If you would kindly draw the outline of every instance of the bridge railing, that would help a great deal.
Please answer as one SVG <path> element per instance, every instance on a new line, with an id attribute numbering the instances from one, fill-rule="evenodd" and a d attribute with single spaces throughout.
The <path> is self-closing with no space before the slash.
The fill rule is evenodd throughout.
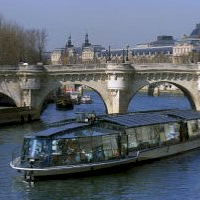
<path id="1" fill-rule="evenodd" d="M 104 69 L 106 68 L 106 64 L 76 64 L 72 65 L 45 65 L 44 67 L 49 70 L 53 70 L 51 71 L 56 70 L 90 70 L 95 69 L 93 70 L 98 69 Z"/>
<path id="2" fill-rule="evenodd" d="M 195 71 L 199 69 L 199 66 L 196 64 L 179 64 L 163 63 L 156 64 L 154 63 L 149 63 L 147 64 L 138 64 L 134 65 L 134 68 L 137 70 L 160 70 L 165 71 L 169 70 L 176 71 L 176 70 L 181 71 L 185 71 L 190 70 Z"/>

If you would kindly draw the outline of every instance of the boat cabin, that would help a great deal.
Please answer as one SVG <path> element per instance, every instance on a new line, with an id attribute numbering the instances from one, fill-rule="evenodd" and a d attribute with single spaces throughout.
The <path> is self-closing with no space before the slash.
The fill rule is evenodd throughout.
<path id="1" fill-rule="evenodd" d="M 24 139 L 21 156 L 21 165 L 24 167 L 32 167 L 37 168 L 53 166 L 71 165 L 85 163 L 99 162 L 127 157 L 136 155 L 138 151 L 161 147 L 180 143 L 200 137 L 200 112 L 189 110 L 182 111 L 180 110 L 173 110 L 169 111 L 164 111 L 132 113 L 112 115 L 107 115 L 96 117 L 93 123 L 74 122 L 58 127 L 53 127 L 43 131 L 27 134 Z"/>

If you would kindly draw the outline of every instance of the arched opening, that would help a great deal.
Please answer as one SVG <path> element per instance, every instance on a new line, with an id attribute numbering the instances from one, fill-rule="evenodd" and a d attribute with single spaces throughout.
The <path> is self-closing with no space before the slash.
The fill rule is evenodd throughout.
<path id="1" fill-rule="evenodd" d="M 195 109 L 195 105 L 189 93 L 186 89 L 179 85 L 169 82 L 156 82 L 149 85 L 144 86 L 138 90 L 132 98 L 129 104 L 128 108 L 128 112 L 137 111 L 157 110 L 168 109 Z"/>
<path id="2" fill-rule="evenodd" d="M 107 113 L 107 108 L 101 96 L 95 89 L 90 87 L 86 85 L 77 85 L 79 84 L 72 85 L 74 84 L 66 85 L 65 83 L 55 89 L 54 89 L 46 96 L 43 102 L 43 106 L 41 108 L 41 117 L 40 117 L 42 121 L 46 121 L 47 119 L 52 121 L 61 121 L 66 119 L 73 118 L 75 117 L 75 113 L 80 112 L 93 112 L 93 111 L 98 115 Z M 76 93 L 80 94 L 81 98 L 79 103 L 74 103 L 73 109 L 57 109 L 56 102 L 56 98 L 57 100 L 59 96 L 63 94 L 64 93 L 68 93 L 71 95 L 70 99 Z M 82 101 L 82 97 L 90 97 L 91 101 L 92 102 L 84 102 Z"/>
<path id="3" fill-rule="evenodd" d="M 6 95 L 2 93 L 0 93 L 0 107 L 16 107 L 16 105 L 13 99 Z"/>

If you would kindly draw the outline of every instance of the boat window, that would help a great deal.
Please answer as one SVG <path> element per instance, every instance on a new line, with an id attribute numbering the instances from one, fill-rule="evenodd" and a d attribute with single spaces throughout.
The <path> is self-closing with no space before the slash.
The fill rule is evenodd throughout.
<path id="1" fill-rule="evenodd" d="M 107 136 L 103 136 L 102 138 L 103 144 L 103 148 L 106 160 L 107 159 L 109 158 L 112 157 L 112 155 L 110 149 L 111 145 L 110 144 L 110 136 L 109 135 Z"/>
<path id="2" fill-rule="evenodd" d="M 119 155 L 119 151 L 118 142 L 119 140 L 118 135 L 105 135 L 107 136 L 102 136 L 103 147 L 105 158 L 106 159 L 108 159 L 116 157 Z"/>
<path id="3" fill-rule="evenodd" d="M 40 156 L 44 156 L 48 153 L 48 149 L 47 142 L 46 140 L 30 139 L 26 140 L 25 139 L 23 150 L 24 148 L 24 155 L 28 156 L 32 158 Z"/>
<path id="4" fill-rule="evenodd" d="M 179 135 L 179 130 L 180 126 L 176 123 L 172 124 L 165 124 L 165 128 L 166 140 L 177 139 L 178 139 Z"/>
<path id="5" fill-rule="evenodd" d="M 141 126 L 141 131 L 142 141 L 145 142 L 149 141 L 150 135 L 151 134 L 152 134 L 150 131 L 149 127 L 144 127 L 146 126 L 142 127 Z"/>
<path id="6" fill-rule="evenodd" d="M 149 141 L 148 139 L 149 144 L 155 144 L 159 142 L 159 126 L 157 125 L 153 125 L 155 126 L 151 126 L 147 127 L 149 128 Z"/>
<path id="7" fill-rule="evenodd" d="M 110 136 L 111 144 L 111 148 L 114 150 L 118 149 L 118 135 L 112 135 Z"/>
<path id="8" fill-rule="evenodd" d="M 119 153 L 122 155 L 126 155 L 127 153 L 128 143 L 128 139 L 127 135 L 121 135 L 120 138 L 121 147 L 120 145 L 121 152 Z"/>
<path id="9" fill-rule="evenodd" d="M 159 126 L 159 130 L 160 134 L 161 132 L 165 132 L 164 126 L 165 125 L 161 124 Z"/>
<path id="10" fill-rule="evenodd" d="M 53 140 L 52 143 L 52 154 L 53 154 L 56 155 L 54 154 L 58 155 L 62 153 L 61 148 L 61 140 Z"/>
<path id="11" fill-rule="evenodd" d="M 199 120 L 192 120 L 188 122 L 189 135 L 195 135 L 199 134 Z"/>
<path id="12" fill-rule="evenodd" d="M 65 143 L 63 149 L 63 153 L 65 161 L 65 163 L 70 164 L 84 162 L 89 162 L 91 161 L 93 157 L 92 152 L 92 137 L 85 137 L 85 138 L 67 139 L 66 138 Z"/>
<path id="13" fill-rule="evenodd" d="M 127 129 L 126 132 L 128 136 L 128 146 L 129 150 L 131 148 L 144 146 L 143 144 L 145 144 L 145 149 L 148 145 L 155 144 L 159 142 L 160 137 L 159 133 L 160 129 L 159 125 L 151 125 L 153 126 L 148 126 L 133 128 Z"/>
<path id="14" fill-rule="evenodd" d="M 141 133 L 142 133 L 142 131 L 140 127 L 136 128 L 135 127 L 135 131 L 137 142 L 138 144 L 143 142 L 143 137 Z"/>
<path id="15" fill-rule="evenodd" d="M 85 137 L 83 138 L 79 138 L 79 140 L 80 148 L 83 149 L 83 150 L 88 152 L 92 150 L 92 137 Z"/>
<path id="16" fill-rule="evenodd" d="M 95 136 L 97 137 L 92 137 L 92 148 L 96 148 L 97 147 L 102 146 L 102 137 L 100 136 Z"/>
<path id="17" fill-rule="evenodd" d="M 137 147 L 136 134 L 135 129 L 133 128 L 128 129 L 126 131 L 127 136 L 128 134 L 128 148 L 132 148 Z"/>
<path id="18" fill-rule="evenodd" d="M 196 120 L 192 120 L 194 121 L 191 121 L 192 129 L 193 132 L 196 132 L 198 129 L 198 124 Z"/>

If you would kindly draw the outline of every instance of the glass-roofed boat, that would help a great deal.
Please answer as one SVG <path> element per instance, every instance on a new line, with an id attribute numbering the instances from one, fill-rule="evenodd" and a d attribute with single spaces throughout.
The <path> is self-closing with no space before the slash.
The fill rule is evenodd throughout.
<path id="1" fill-rule="evenodd" d="M 139 162 L 168 156 L 194 149 L 200 147 L 200 112 L 192 110 L 169 110 L 167 111 L 158 111 L 118 114 L 106 115 L 95 117 L 94 113 L 83 114 L 79 114 L 76 120 L 70 122 L 58 127 L 52 127 L 46 130 L 25 135 L 22 147 L 18 154 L 15 150 L 12 156 L 11 167 L 20 171 L 24 172 L 25 179 L 32 180 L 43 178 L 52 178 L 53 176 L 68 175 L 90 172 L 98 172 L 101 170 L 111 169 L 115 167 L 119 169 L 127 165 L 133 165 Z"/>

